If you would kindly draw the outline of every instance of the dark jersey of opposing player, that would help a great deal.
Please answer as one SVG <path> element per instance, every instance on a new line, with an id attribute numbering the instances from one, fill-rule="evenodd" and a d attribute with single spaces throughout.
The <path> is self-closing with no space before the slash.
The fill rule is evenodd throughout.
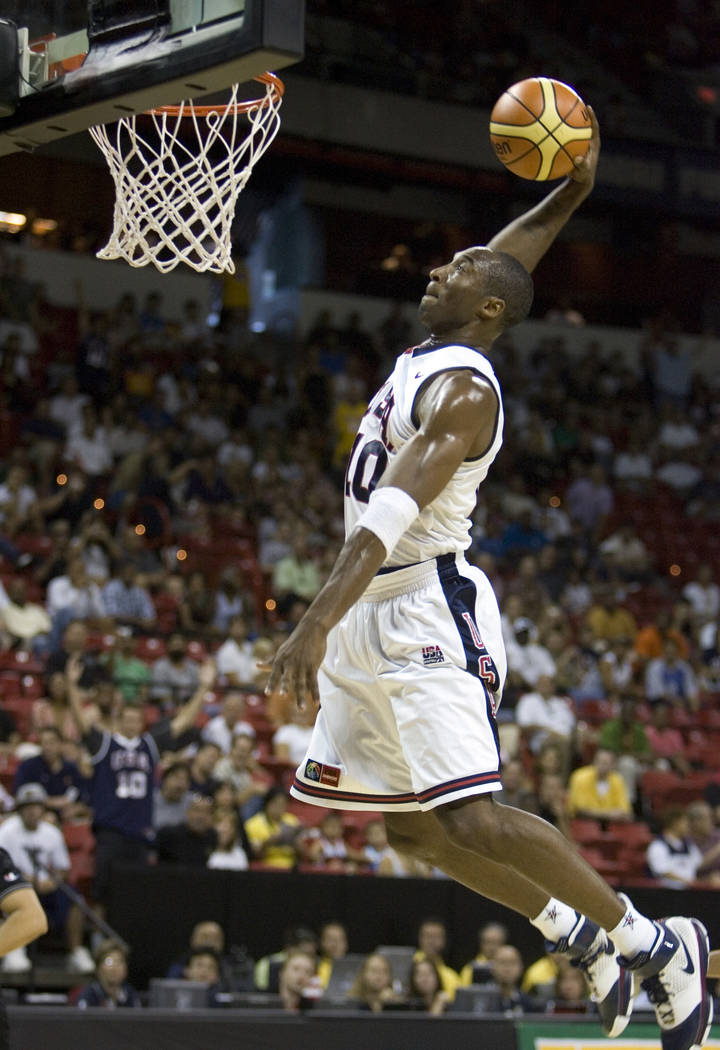
<path id="1" fill-rule="evenodd" d="M 0 848 L 0 901 L 9 894 L 20 888 L 32 888 L 31 884 L 20 871 L 13 861 L 6 849 Z"/>
<path id="2" fill-rule="evenodd" d="M 33 888 L 15 864 L 7 851 L 0 847 L 0 906 L 3 899 L 17 890 Z M 9 1038 L 6 1008 L 3 1001 L 2 995 L 0 995 L 0 1050 L 8 1050 L 9 1044 Z"/>
<path id="3" fill-rule="evenodd" d="M 94 813 L 94 827 L 112 829 L 131 839 L 148 841 L 152 836 L 153 792 L 159 753 L 155 740 L 149 732 L 131 741 L 119 734 L 93 729 L 84 738 L 95 771 L 91 784 L 91 803 Z"/>

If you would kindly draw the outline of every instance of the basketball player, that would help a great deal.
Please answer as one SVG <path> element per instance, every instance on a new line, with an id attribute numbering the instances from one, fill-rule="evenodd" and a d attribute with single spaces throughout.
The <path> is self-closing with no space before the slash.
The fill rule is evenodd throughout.
<path id="1" fill-rule="evenodd" d="M 0 848 L 0 910 L 4 919 L 0 923 L 0 956 L 4 957 L 11 952 L 28 944 L 48 931 L 48 923 L 44 911 L 35 891 L 13 862 L 7 851 Z M 9 1044 L 8 1026 L 6 1008 L 0 994 L 0 1050 L 8 1050 Z"/>
<path id="2" fill-rule="evenodd" d="M 654 1004 L 665 1050 L 689 1050 L 703 1043 L 712 1017 L 712 1001 L 704 985 L 708 954 L 706 931 L 696 920 L 676 917 L 654 923 L 611 889 L 557 830 L 532 814 L 493 802 L 493 792 L 501 789 L 496 714 L 507 669 L 497 604 L 487 577 L 463 558 L 476 494 L 502 444 L 503 413 L 500 387 L 485 353 L 503 331 L 527 317 L 534 292 L 529 274 L 592 188 L 599 154 L 599 129 L 593 115 L 593 137 L 587 156 L 541 203 L 508 225 L 484 247 L 471 247 L 432 271 L 418 311 L 430 337 L 400 356 L 389 379 L 369 404 L 350 456 L 345 485 L 346 540 L 328 580 L 274 660 L 266 691 L 321 703 L 306 760 L 298 768 L 292 791 L 296 798 L 333 808 L 384 810 L 391 846 L 431 863 L 470 888 L 527 916 L 557 951 L 567 953 L 586 974 L 607 1035 L 620 1035 L 630 1018 L 634 974 Z"/>

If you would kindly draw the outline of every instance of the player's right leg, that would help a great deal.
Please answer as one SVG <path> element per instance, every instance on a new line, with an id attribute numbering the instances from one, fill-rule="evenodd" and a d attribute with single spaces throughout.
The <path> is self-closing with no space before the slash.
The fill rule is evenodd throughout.
<path id="1" fill-rule="evenodd" d="M 389 842 L 397 851 L 410 854 L 439 868 L 462 885 L 523 915 L 531 921 L 546 910 L 550 902 L 548 893 L 524 876 L 505 866 L 457 847 L 449 841 L 434 812 L 385 813 Z M 547 937 L 546 944 L 549 951 L 567 954 L 573 963 L 583 971 L 606 1034 L 614 1038 L 624 1031 L 632 1011 L 632 979 L 629 973 L 618 964 L 614 946 L 604 930 L 575 911 L 576 922 L 568 934 L 560 938 Z"/>
<path id="2" fill-rule="evenodd" d="M 547 885 L 547 863 L 533 863 L 523 863 L 524 868 L 538 873 L 538 883 L 532 882 L 513 867 L 488 857 L 481 847 L 476 851 L 449 838 L 441 813 L 418 813 L 387 815 L 389 839 L 397 849 L 423 857 L 466 886 L 517 911 L 529 918 L 554 944 L 554 950 L 565 952 L 585 972 L 606 1033 L 618 1036 L 624 1029 L 631 1013 L 630 970 L 635 970 L 655 1007 L 656 1016 L 661 1029 L 663 1050 L 697 1050 L 705 1041 L 712 1018 L 712 999 L 706 988 L 704 976 L 708 957 L 707 936 L 703 926 L 695 920 L 677 918 L 654 924 L 637 913 L 626 898 L 620 899 L 602 880 L 599 892 L 598 876 L 554 829 L 534 819 L 532 829 L 551 837 L 544 845 L 551 856 L 555 845 L 559 863 L 567 863 L 583 884 L 575 908 L 586 894 L 597 898 L 611 933 L 557 899 Z M 479 813 L 493 812 L 522 844 L 522 830 L 529 815 L 509 807 L 497 806 L 485 797 Z M 559 916 L 567 923 L 565 934 L 555 938 L 551 932 Z M 648 941 L 646 948 L 636 934 L 636 924 Z M 616 942 L 629 958 L 616 958 Z M 636 946 L 629 953 L 622 946 L 629 942 Z"/>

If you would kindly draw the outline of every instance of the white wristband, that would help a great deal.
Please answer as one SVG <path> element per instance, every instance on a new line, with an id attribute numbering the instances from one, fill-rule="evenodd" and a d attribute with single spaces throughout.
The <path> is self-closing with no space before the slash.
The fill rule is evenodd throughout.
<path id="1" fill-rule="evenodd" d="M 362 527 L 372 532 L 380 539 L 389 555 L 407 530 L 420 513 L 420 508 L 414 499 L 402 489 L 391 486 L 383 486 L 374 490 L 370 497 L 368 508 L 358 521 L 356 527 Z"/>

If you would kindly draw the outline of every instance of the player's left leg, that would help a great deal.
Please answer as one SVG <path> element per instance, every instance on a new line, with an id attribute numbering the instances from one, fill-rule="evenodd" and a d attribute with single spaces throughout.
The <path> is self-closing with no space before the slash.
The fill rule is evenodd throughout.
<path id="1" fill-rule="evenodd" d="M 546 938 L 549 950 L 565 952 L 584 971 L 606 1033 L 613 1037 L 621 1034 L 629 1020 L 632 1009 L 632 979 L 629 973 L 617 964 L 615 949 L 604 930 L 588 919 L 552 900 L 548 892 L 530 879 L 504 864 L 457 846 L 448 838 L 438 817 L 438 809 L 424 812 L 385 813 L 389 842 L 398 851 L 410 854 L 439 868 L 462 885 L 523 915 L 539 927 Z M 565 935 L 553 934 L 552 924 L 569 919 L 572 924 Z"/>
<path id="2" fill-rule="evenodd" d="M 605 929 L 621 956 L 622 966 L 636 971 L 653 1004 L 661 1030 L 664 1050 L 693 1050 L 705 1043 L 714 1010 L 705 979 L 709 949 L 706 929 L 698 921 L 679 917 L 653 923 L 635 910 L 628 900 L 617 896 L 556 828 L 536 816 L 514 808 L 495 804 L 490 795 L 480 795 L 438 807 L 437 817 L 451 844 L 508 867 L 520 874 L 532 873 L 532 880 L 553 898 L 553 910 L 561 901 Z M 543 932 L 547 917 L 538 916 L 534 922 Z"/>

